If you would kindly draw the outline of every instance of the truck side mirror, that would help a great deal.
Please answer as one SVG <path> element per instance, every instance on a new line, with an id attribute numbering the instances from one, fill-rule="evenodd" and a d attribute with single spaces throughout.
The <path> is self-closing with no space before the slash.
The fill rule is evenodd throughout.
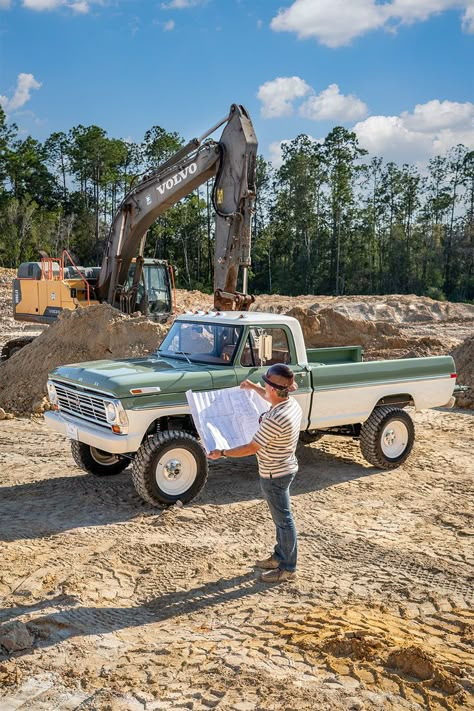
<path id="1" fill-rule="evenodd" d="M 271 359 L 272 355 L 273 347 L 272 340 L 273 342 L 272 335 L 262 334 L 259 339 L 258 348 L 258 352 L 259 360 L 263 363 Z"/>

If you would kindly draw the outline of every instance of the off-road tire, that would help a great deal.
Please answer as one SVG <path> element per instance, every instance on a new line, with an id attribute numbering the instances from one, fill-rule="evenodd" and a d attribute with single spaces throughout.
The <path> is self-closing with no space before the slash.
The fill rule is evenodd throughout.
<path id="1" fill-rule="evenodd" d="M 299 437 L 299 441 L 304 444 L 310 444 L 314 442 L 319 441 L 325 434 L 314 429 L 314 431 L 301 431 Z"/>
<path id="2" fill-rule="evenodd" d="M 208 472 L 208 460 L 202 447 L 194 436 L 184 431 L 171 431 L 158 432 L 144 441 L 135 456 L 132 469 L 132 479 L 137 493 L 146 501 L 155 506 L 169 506 L 179 501 L 186 503 L 196 497 L 206 483 Z M 161 487 L 157 479 L 157 470 L 160 462 L 166 462 L 169 453 L 169 461 L 173 460 L 172 450 L 184 450 L 185 454 L 190 482 L 189 488 L 175 492 L 161 488 L 167 483 L 163 477 Z M 194 469 L 196 474 L 192 480 Z M 173 488 L 172 482 L 168 487 Z M 176 486 L 179 490 L 179 481 Z M 184 484 L 187 478 L 183 478 Z"/>
<path id="3" fill-rule="evenodd" d="M 120 473 L 130 464 L 129 460 L 118 455 L 114 455 L 92 447 L 90 445 L 76 441 L 71 441 L 71 450 L 74 460 L 79 467 L 87 472 L 96 476 L 112 476 Z M 108 453 L 111 460 L 111 464 L 106 464 Z"/>
<path id="4" fill-rule="evenodd" d="M 23 348 L 31 343 L 35 338 L 35 336 L 26 336 L 13 339 L 5 344 L 4 345 L 1 352 L 1 360 L 7 360 L 17 353 Z"/>
<path id="5" fill-rule="evenodd" d="M 410 454 L 413 447 L 415 436 L 414 424 L 409 414 L 404 409 L 385 406 L 376 408 L 362 426 L 360 436 L 360 446 L 362 454 L 369 463 L 379 468 L 388 469 L 394 469 L 403 464 Z M 390 426 L 393 422 L 394 429 L 399 431 L 399 446 L 387 445 L 387 439 L 390 435 Z M 394 450 L 394 456 L 389 456 L 389 451 L 392 446 Z"/>

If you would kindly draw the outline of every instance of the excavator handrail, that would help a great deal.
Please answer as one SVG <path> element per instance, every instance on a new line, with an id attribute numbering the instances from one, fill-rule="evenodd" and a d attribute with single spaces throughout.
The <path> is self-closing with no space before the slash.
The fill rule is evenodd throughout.
<path id="1" fill-rule="evenodd" d="M 87 305 L 90 306 L 90 286 L 87 280 L 81 273 L 68 251 L 64 249 L 61 256 L 61 269 L 64 274 L 64 255 L 68 258 L 72 265 L 76 270 L 80 278 L 84 283 L 86 287 L 87 301 Z"/>

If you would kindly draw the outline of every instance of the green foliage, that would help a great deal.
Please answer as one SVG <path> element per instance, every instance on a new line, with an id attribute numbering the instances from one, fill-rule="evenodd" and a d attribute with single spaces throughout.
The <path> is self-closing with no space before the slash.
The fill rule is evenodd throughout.
<path id="1" fill-rule="evenodd" d="M 359 146 L 355 134 L 338 125 L 320 143 L 303 134 L 283 146 L 283 162 L 276 170 L 260 156 L 257 162 L 257 194 L 252 223 L 252 264 L 249 275 L 251 292 L 280 294 L 419 293 L 438 299 L 474 300 L 474 153 L 459 145 L 429 161 L 426 171 L 368 156 Z M 157 125 L 148 130 L 139 144 L 108 136 L 100 126 L 74 126 L 68 133 L 54 132 L 43 144 L 29 137 L 19 139 L 16 125 L 8 123 L 0 106 L 0 265 L 17 266 L 21 261 L 38 259 L 38 249 L 57 257 L 66 248 L 78 264 L 100 264 L 110 225 L 124 196 L 142 175 L 167 160 L 184 144 L 180 136 Z M 178 268 L 177 286 L 212 292 L 214 254 L 211 184 L 206 184 L 161 215 L 148 232 L 145 256 L 167 259 Z"/>

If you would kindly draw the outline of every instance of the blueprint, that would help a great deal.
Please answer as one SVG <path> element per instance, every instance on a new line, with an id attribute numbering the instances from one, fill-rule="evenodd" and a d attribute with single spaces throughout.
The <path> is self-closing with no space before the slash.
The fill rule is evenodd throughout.
<path id="1" fill-rule="evenodd" d="M 269 409 L 270 405 L 252 390 L 244 390 L 238 387 L 224 389 L 205 392 L 186 391 L 186 395 L 196 427 L 207 452 L 216 449 L 228 449 L 246 444 L 251 441 L 259 426 L 259 418 L 262 413 Z"/>

